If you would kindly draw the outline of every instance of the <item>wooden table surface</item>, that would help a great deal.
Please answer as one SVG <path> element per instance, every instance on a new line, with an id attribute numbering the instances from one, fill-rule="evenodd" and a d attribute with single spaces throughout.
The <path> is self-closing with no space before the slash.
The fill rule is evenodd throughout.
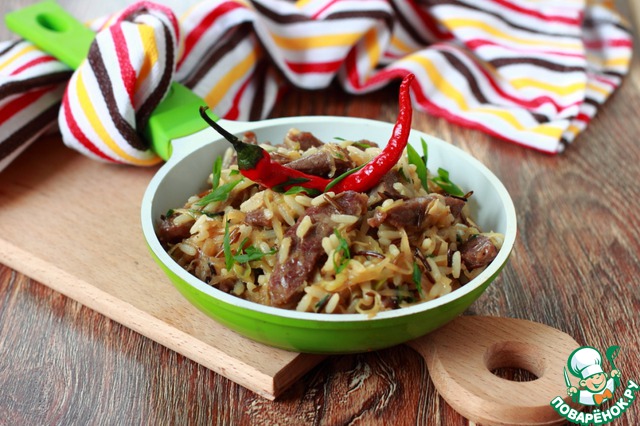
<path id="1" fill-rule="evenodd" d="M 452 410 L 436 392 L 421 356 L 405 346 L 360 355 L 330 356 L 274 401 L 269 401 L 219 375 L 1 264 L 0 258 L 0 425 L 53 424 L 386 424 L 467 424 L 466 420 Z M 624 378 L 640 380 L 640 209 L 640 149 L 638 145 L 640 130 L 640 64 L 637 53 L 629 76 L 579 139 L 561 156 L 549 156 L 528 150 L 420 113 L 414 113 L 414 127 L 457 145 L 484 162 L 506 185 L 514 201 L 518 217 L 518 239 L 512 256 L 502 275 L 468 311 L 473 314 L 523 318 L 546 324 L 568 333 L 582 345 L 591 345 L 603 351 L 613 344 L 621 347 L 616 363 Z M 342 115 L 394 121 L 396 112 L 396 89 L 392 87 L 362 97 L 347 96 L 335 87 L 322 94 L 293 91 L 273 110 L 272 117 L 296 115 Z M 116 9 L 121 2 L 84 2 L 69 0 L 59 2 L 78 18 L 90 18 Z M 615 424 L 640 424 L 640 403 L 635 403 Z M 631 1 L 619 5 L 626 15 L 640 22 L 640 8 Z M 508 379 L 532 379 L 527 372 L 506 369 L 499 373 Z M 0 3 L 2 14 L 32 1 L 6 0 Z M 10 37 L 5 25 L 0 23 L 0 41 Z"/>

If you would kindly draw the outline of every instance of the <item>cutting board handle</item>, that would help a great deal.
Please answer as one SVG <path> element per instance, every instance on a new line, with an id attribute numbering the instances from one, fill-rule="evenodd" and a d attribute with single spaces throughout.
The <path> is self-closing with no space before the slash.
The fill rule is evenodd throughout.
<path id="1" fill-rule="evenodd" d="M 572 337 L 552 327 L 526 320 L 509 318 L 470 316 L 461 316 L 449 324 L 428 335 L 410 342 L 409 346 L 413 348 L 425 358 L 431 378 L 437 390 L 450 406 L 466 418 L 484 425 L 515 425 L 520 424 L 537 425 L 556 424 L 564 421 L 549 403 L 559 395 L 570 405 L 579 410 L 568 395 L 563 373 L 568 357 L 579 345 Z M 511 381 L 493 374 L 492 370 L 505 367 L 525 369 L 538 377 L 534 380 L 523 382 Z"/>

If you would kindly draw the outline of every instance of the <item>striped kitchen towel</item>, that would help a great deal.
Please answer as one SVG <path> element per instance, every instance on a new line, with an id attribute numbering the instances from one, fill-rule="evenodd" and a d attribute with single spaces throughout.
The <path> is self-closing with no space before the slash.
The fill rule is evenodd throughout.
<path id="1" fill-rule="evenodd" d="M 139 135 L 149 115 L 166 93 L 172 79 L 193 88 L 220 117 L 237 120 L 255 120 L 267 117 L 280 94 L 290 85 L 311 90 L 323 89 L 336 80 L 348 92 L 356 95 L 376 90 L 412 71 L 416 76 L 412 91 L 415 108 L 518 144 L 548 153 L 560 153 L 583 131 L 603 103 L 619 87 L 630 66 L 633 39 L 628 26 L 608 1 L 584 0 L 302 0 L 295 2 L 279 0 L 204 0 L 191 7 L 179 21 L 169 9 L 157 3 L 139 2 L 116 14 L 93 21 L 90 25 L 99 32 L 86 61 L 74 73 L 25 41 L 0 43 L 0 170 L 51 124 L 56 113 L 64 143 L 95 159 L 137 165 L 153 164 L 159 161 Z"/>

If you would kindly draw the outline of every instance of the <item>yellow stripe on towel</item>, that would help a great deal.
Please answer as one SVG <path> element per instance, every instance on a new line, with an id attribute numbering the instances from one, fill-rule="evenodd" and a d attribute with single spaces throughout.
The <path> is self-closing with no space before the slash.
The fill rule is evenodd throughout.
<path id="1" fill-rule="evenodd" d="M 120 158 L 137 165 L 150 165 L 157 164 L 160 160 L 156 157 L 148 159 L 140 159 L 130 155 L 120 148 L 117 143 L 113 140 L 101 121 L 87 92 L 85 84 L 83 80 L 83 72 L 77 73 L 76 87 L 76 91 L 81 108 L 85 115 L 89 123 L 101 140 Z"/>

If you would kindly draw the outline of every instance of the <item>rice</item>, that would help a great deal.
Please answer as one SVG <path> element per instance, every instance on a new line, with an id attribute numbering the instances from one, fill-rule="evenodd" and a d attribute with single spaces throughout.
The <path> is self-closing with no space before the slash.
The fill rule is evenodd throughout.
<path id="1" fill-rule="evenodd" d="M 329 215 L 331 232 L 320 240 L 322 255 L 313 272 L 305 280 L 304 288 L 292 309 L 307 312 L 321 312 L 329 314 L 356 313 L 372 316 L 383 310 L 400 308 L 441 297 L 461 287 L 481 273 L 484 267 L 468 268 L 463 255 L 465 243 L 480 237 L 487 238 L 499 250 L 505 237 L 498 233 L 482 231 L 469 216 L 465 205 L 457 217 L 449 203 L 456 202 L 432 183 L 426 192 L 418 178 L 415 165 L 409 164 L 404 155 L 394 170 L 399 179 L 390 186 L 400 197 L 386 197 L 384 190 L 371 191 L 366 214 L 362 217 L 340 212 Z M 233 155 L 226 152 L 219 185 L 241 179 L 224 200 L 198 205 L 207 192 L 192 195 L 183 206 L 174 209 L 169 217 L 164 219 L 169 226 L 188 229 L 188 237 L 166 244 L 167 251 L 175 261 L 198 278 L 221 290 L 257 303 L 271 304 L 269 288 L 271 275 L 278 264 L 283 264 L 292 255 L 293 239 L 303 242 L 312 237 L 317 225 L 306 212 L 334 203 L 335 193 L 329 192 L 313 196 L 304 193 L 284 194 L 260 186 L 238 174 Z M 385 217 L 404 205 L 406 200 L 427 199 L 420 227 L 397 226 L 385 219 L 380 223 L 370 222 L 378 215 Z M 359 149 L 350 141 L 343 141 L 326 149 L 347 156 L 356 166 L 366 163 L 382 151 L 378 148 Z M 282 146 L 277 147 L 264 145 L 265 149 L 291 161 L 321 150 L 317 148 L 304 152 Z M 257 212 L 262 221 L 251 223 L 247 218 Z M 416 283 L 414 273 L 417 267 L 420 276 Z"/>
<path id="2" fill-rule="evenodd" d="M 279 252 L 278 257 L 279 262 L 284 262 L 287 258 L 288 257 L 291 243 L 291 238 L 287 237 L 282 239 Z"/>
<path id="3" fill-rule="evenodd" d="M 296 236 L 301 239 L 303 239 L 306 234 L 309 230 L 311 228 L 312 224 L 311 218 L 308 216 L 304 216 L 304 217 L 298 226 L 296 230 Z"/>
<path id="4" fill-rule="evenodd" d="M 343 214 L 332 214 L 331 216 L 331 220 L 337 224 L 352 225 L 356 223 L 357 223 L 360 218 L 356 216 Z"/>

